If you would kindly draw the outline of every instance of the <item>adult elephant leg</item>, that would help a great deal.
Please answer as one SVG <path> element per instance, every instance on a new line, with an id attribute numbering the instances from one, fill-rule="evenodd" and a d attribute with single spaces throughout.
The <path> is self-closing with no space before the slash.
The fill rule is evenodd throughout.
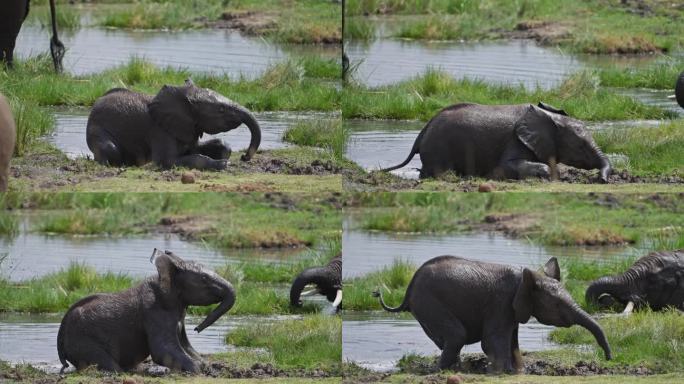
<path id="1" fill-rule="evenodd" d="M 197 153 L 204 155 L 210 158 L 218 160 L 223 159 L 229 159 L 232 152 L 230 147 L 228 143 L 220 139 L 212 139 L 198 144 L 197 149 Z"/>

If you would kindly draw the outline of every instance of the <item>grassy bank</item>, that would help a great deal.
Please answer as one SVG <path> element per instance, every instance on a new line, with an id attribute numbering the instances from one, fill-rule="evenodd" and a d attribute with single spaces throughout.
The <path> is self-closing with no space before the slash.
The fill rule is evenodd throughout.
<path id="1" fill-rule="evenodd" d="M 113 193 L 9 194 L 4 197 L 3 202 L 5 221 L 17 221 L 21 213 L 31 213 L 30 232 L 87 235 L 95 234 L 120 236 L 153 233 L 177 233 L 189 239 L 222 249 L 229 248 L 319 246 L 338 239 L 341 233 L 341 220 L 337 199 L 332 195 L 316 197 L 306 195 L 254 194 L 246 195 L 203 192 L 178 194 L 168 193 Z M 28 211 L 21 207 L 31 207 Z"/>
<path id="2" fill-rule="evenodd" d="M 343 125 L 341 120 L 330 121 L 317 120 L 313 121 L 303 121 L 286 129 L 283 135 L 283 141 L 302 146 L 307 146 L 323 148 L 331 152 L 336 159 L 343 161 L 348 140 L 351 132 Z"/>
<path id="3" fill-rule="evenodd" d="M 363 215 L 356 221 L 361 229 L 397 232 L 430 233 L 455 233 L 472 230 L 498 230 L 512 236 L 526 238 L 539 244 L 560 245 L 640 244 L 655 239 L 663 240 L 681 238 L 684 225 L 681 215 L 684 205 L 684 199 L 676 194 L 651 195 L 637 194 L 596 195 L 592 194 L 544 194 L 532 193 L 476 194 L 424 193 L 374 193 L 356 194 L 353 203 L 354 207 L 363 207 Z"/>
<path id="4" fill-rule="evenodd" d="M 427 69 L 423 74 L 406 81 L 391 85 L 372 88 L 360 85 L 348 87 L 342 92 L 342 112 L 344 118 L 417 119 L 427 121 L 443 108 L 456 103 L 467 102 L 486 104 L 514 104 L 535 103 L 542 101 L 563 108 L 570 116 L 587 121 L 672 118 L 674 114 L 653 106 L 649 106 L 600 86 L 600 79 L 596 73 L 588 72 L 577 73 L 569 77 L 559 86 L 550 90 L 538 88 L 530 90 L 521 85 L 505 85 L 491 84 L 481 80 L 464 79 L 455 79 L 448 74 L 434 69 Z"/>
<path id="5" fill-rule="evenodd" d="M 532 38 L 545 45 L 556 45 L 578 52 L 597 54 L 665 52 L 682 48 L 684 44 L 684 26 L 677 21 L 684 15 L 684 8 L 672 6 L 667 2 L 648 0 L 642 2 L 598 1 L 566 1 L 559 3 L 552 0 L 535 0 L 515 2 L 485 1 L 420 1 L 410 2 L 394 0 L 354 0 L 347 3 L 347 14 L 351 16 L 396 14 L 392 20 L 396 26 L 389 34 L 394 37 L 431 40 L 473 40 L 511 38 Z M 358 40 L 365 35 L 351 35 Z"/>

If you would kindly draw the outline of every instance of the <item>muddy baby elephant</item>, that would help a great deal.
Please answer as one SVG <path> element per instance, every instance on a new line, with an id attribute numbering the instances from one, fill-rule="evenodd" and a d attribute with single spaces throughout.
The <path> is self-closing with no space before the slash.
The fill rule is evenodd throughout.
<path id="1" fill-rule="evenodd" d="M 560 270 L 555 258 L 550 259 L 544 267 L 543 274 L 529 269 L 469 260 L 452 256 L 440 256 L 427 261 L 417 270 L 408 286 L 403 302 L 399 307 L 391 308 L 384 303 L 381 293 L 374 292 L 384 309 L 391 312 L 410 311 L 428 336 L 442 351 L 439 363 L 440 369 L 446 369 L 459 362 L 462 346 L 480 341 L 489 362 L 488 370 L 492 372 L 520 372 L 524 367 L 518 344 L 518 323 L 526 323 L 533 315 L 540 323 L 564 327 L 569 327 L 576 324 L 584 327 L 590 331 L 604 351 L 606 359 L 611 360 L 611 351 L 605 335 L 598 323 L 582 310 L 560 283 Z"/>
<path id="2" fill-rule="evenodd" d="M 676 82 L 675 87 L 675 97 L 678 104 L 683 108 L 684 108 L 684 71 L 682 72 L 681 72 Z"/>
<path id="3" fill-rule="evenodd" d="M 420 154 L 422 166 L 420 177 L 437 177 L 450 169 L 463 176 L 475 176 L 499 179 L 522 179 L 527 177 L 558 178 L 556 164 L 561 163 L 581 169 L 600 169 L 600 180 L 606 183 L 612 170 L 611 165 L 581 121 L 570 117 L 563 111 L 541 103 L 536 106 L 530 104 L 518 105 L 484 105 L 464 103 L 445 108 L 429 121 L 419 134 L 406 160 L 400 164 L 383 170 L 387 172 L 407 165 L 415 154 Z"/>
<path id="4" fill-rule="evenodd" d="M 656 311 L 669 307 L 674 307 L 684 312 L 684 249 L 678 250 L 653 252 L 639 259 L 626 271 L 620 275 L 602 277 L 591 283 L 586 292 L 586 302 L 594 303 L 604 308 L 618 304 L 624 306 L 624 313 L 628 314 L 635 308 L 649 307 Z"/>
<path id="5" fill-rule="evenodd" d="M 13 116 L 9 105 L 4 95 L 0 94 L 0 192 L 4 192 L 7 190 L 8 184 L 11 156 L 12 157 L 14 150 L 16 138 L 16 128 Z"/>
<path id="6" fill-rule="evenodd" d="M 215 134 L 232 130 L 245 123 L 251 132 L 251 140 L 246 153 L 241 158 L 246 162 L 253 157 L 259 147 L 261 139 L 260 127 L 252 113 L 242 106 L 209 89 L 196 87 L 191 80 L 186 80 L 186 84 L 180 87 L 165 85 L 155 97 L 120 88 L 112 89 L 96 101 L 88 118 L 86 136 L 88 147 L 93 152 L 95 160 L 105 165 L 116 166 L 129 166 L 142 165 L 151 161 L 163 168 L 182 166 L 190 168 L 220 170 L 225 168 L 231 152 L 229 147 L 220 140 L 215 139 L 200 143 L 199 139 L 205 134 Z"/>
<path id="7" fill-rule="evenodd" d="M 326 266 L 309 268 L 301 272 L 293 281 L 290 292 L 290 302 L 292 306 L 299 307 L 302 305 L 301 297 L 309 296 L 317 294 L 323 295 L 332 303 L 333 307 L 338 308 L 342 300 L 342 258 L 339 254 L 331 260 Z M 314 285 L 315 287 L 303 292 L 304 288 L 308 285 Z"/>
<path id="8" fill-rule="evenodd" d="M 232 308 L 235 301 L 235 292 L 231 284 L 213 272 L 194 262 L 188 262 L 168 251 L 162 252 L 155 248 L 151 260 L 158 270 L 158 276 L 148 278 L 140 284 L 125 291 L 109 294 L 96 294 L 80 300 L 70 307 L 62 320 L 57 339 L 58 356 L 63 366 L 62 371 L 69 366 L 67 360 L 79 369 L 96 364 L 98 369 L 118 372 L 134 368 L 150 355 L 155 363 L 174 369 L 195 373 L 200 371 L 202 364 L 201 356 L 193 349 L 188 340 L 184 322 L 187 306 L 192 305 L 202 306 L 220 303 L 195 329 L 199 333 Z"/>

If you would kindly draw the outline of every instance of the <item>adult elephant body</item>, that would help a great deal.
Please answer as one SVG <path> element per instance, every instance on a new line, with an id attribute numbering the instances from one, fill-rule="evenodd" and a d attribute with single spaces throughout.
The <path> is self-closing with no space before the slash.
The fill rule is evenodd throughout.
<path id="1" fill-rule="evenodd" d="M 57 340 L 58 354 L 64 368 L 68 367 L 67 360 L 79 369 L 95 364 L 99 369 L 118 372 L 134 368 L 150 354 L 155 363 L 171 368 L 191 372 L 199 372 L 202 362 L 200 355 L 193 349 L 187 338 L 184 322 L 187 306 L 192 305 L 208 305 L 221 302 L 195 330 L 199 332 L 212 324 L 233 306 L 235 299 L 235 292 L 231 284 L 219 276 L 197 264 L 184 261 L 169 251 L 161 252 L 155 249 L 151 260 L 157 268 L 158 276 L 148 278 L 139 285 L 119 293 L 93 295 L 76 302 L 66 313 L 61 323 Z"/>
<path id="2" fill-rule="evenodd" d="M 10 163 L 14 150 L 16 139 L 16 127 L 10 107 L 5 97 L 0 93 L 0 192 L 4 192 L 7 190 L 9 175 Z"/>
<path id="3" fill-rule="evenodd" d="M 338 308 L 342 300 L 342 258 L 340 254 L 331 260 L 326 266 L 309 268 L 301 272 L 294 280 L 291 286 L 290 297 L 290 302 L 292 306 L 298 307 L 302 305 L 301 297 L 319 294 L 326 296 L 327 300 L 333 303 L 333 307 Z M 304 288 L 309 284 L 316 285 L 313 289 L 303 292 Z"/>
<path id="4" fill-rule="evenodd" d="M 30 5 L 29 0 L 3 0 L 0 4 L 0 62 L 6 62 L 9 68 L 13 67 L 14 51 L 17 37 L 24 21 L 29 13 Z M 50 41 L 50 46 L 54 67 L 57 72 L 62 72 L 62 61 L 65 51 L 64 46 L 58 37 L 56 22 L 56 12 L 54 0 L 50 0 L 52 31 L 52 37 Z"/>
<path id="5" fill-rule="evenodd" d="M 626 312 L 629 313 L 635 306 L 638 308 L 647 306 L 656 311 L 671 306 L 684 311 L 684 249 L 678 250 L 653 252 L 639 259 L 626 271 L 620 275 L 602 277 L 591 283 L 586 292 L 586 301 L 605 307 L 611 306 L 616 302 L 626 307 Z"/>
<path id="6" fill-rule="evenodd" d="M 242 160 L 250 160 L 259 147 L 261 136 L 260 128 L 252 113 L 240 105 L 211 90 L 197 87 L 189 80 L 185 85 L 178 87 L 165 85 L 156 96 L 147 95 L 120 88 L 110 90 L 95 102 L 88 120 L 86 135 L 87 143 L 96 161 L 109 166 L 142 165 L 151 161 L 163 168 L 175 166 L 203 169 L 225 169 L 231 148 L 220 140 L 215 139 L 200 143 L 200 139 L 204 133 L 213 134 L 229 131 L 245 123 L 251 131 L 251 142 Z"/>
<path id="7" fill-rule="evenodd" d="M 442 351 L 439 363 L 440 369 L 446 369 L 459 362 L 459 354 L 464 345 L 480 341 L 490 363 L 490 370 L 497 372 L 506 371 L 522 371 L 523 365 L 518 344 L 518 323 L 526 323 L 532 315 L 543 324 L 567 327 L 577 324 L 586 328 L 593 334 L 604 351 L 607 359 L 611 359 L 611 351 L 603 331 L 595 321 L 575 303 L 559 282 L 560 272 L 556 259 L 552 258 L 544 267 L 544 275 L 529 269 L 469 260 L 452 256 L 441 256 L 429 260 L 416 271 L 408 287 L 402 304 L 396 308 L 390 308 L 384 302 L 379 292 L 374 292 L 384 309 L 391 312 L 410 311 L 428 336 Z"/>
<path id="8" fill-rule="evenodd" d="M 605 182 L 611 171 L 610 162 L 593 140 L 583 123 L 566 115 L 564 111 L 540 103 L 539 106 L 527 105 L 495 105 L 459 104 L 445 108 L 432 118 L 419 134 L 407 159 L 401 164 L 383 170 L 390 171 L 405 166 L 415 154 L 420 154 L 422 164 L 421 177 L 436 177 L 451 169 L 460 175 L 496 178 L 519 179 L 530 177 L 558 177 L 554 174 L 557 162 L 583 169 L 600 169 L 600 179 Z"/>

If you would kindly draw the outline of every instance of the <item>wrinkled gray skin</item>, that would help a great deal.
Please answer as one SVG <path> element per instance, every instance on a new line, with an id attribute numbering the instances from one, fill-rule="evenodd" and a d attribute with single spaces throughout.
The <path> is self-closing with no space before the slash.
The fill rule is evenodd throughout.
<path id="1" fill-rule="evenodd" d="M 597 304 L 604 308 L 613 306 L 616 302 L 625 307 L 631 301 L 636 308 L 642 308 L 647 306 L 656 311 L 661 310 L 669 306 L 684 310 L 684 249 L 671 251 L 652 252 L 636 261 L 627 271 L 619 275 L 602 277 L 591 283 L 586 292 L 586 301 Z"/>
<path id="2" fill-rule="evenodd" d="M 96 101 L 88 119 L 86 135 L 88 146 L 93 153 L 96 161 L 109 166 L 139 166 L 151 161 L 163 168 L 182 166 L 190 168 L 219 170 L 225 169 L 231 153 L 229 146 L 217 138 L 202 143 L 198 142 L 204 133 L 215 134 L 232 130 L 245 123 L 251 132 L 251 140 L 247 151 L 241 158 L 245 161 L 250 160 L 258 149 L 261 139 L 260 127 L 251 112 L 242 106 L 209 89 L 196 87 L 191 80 L 186 80 L 186 85 L 178 87 L 165 85 L 155 97 L 119 88 L 110 90 Z"/>
<path id="3" fill-rule="evenodd" d="M 677 103 L 683 108 L 684 108 L 684 70 L 679 76 L 675 86 L 675 95 Z"/>
<path id="4" fill-rule="evenodd" d="M 30 0 L 2 0 L 0 3 L 0 62 L 4 62 L 9 68 L 13 67 L 14 52 L 16 40 L 22 25 L 29 12 L 30 4 Z M 50 0 L 52 31 L 52 36 L 50 42 L 50 46 L 51 54 L 56 72 L 62 72 L 62 61 L 65 51 L 64 46 L 58 37 L 56 22 L 56 17 L 55 0 Z"/>
<path id="5" fill-rule="evenodd" d="M 326 296 L 328 301 L 335 303 L 337 299 L 341 300 L 342 284 L 342 258 L 340 254 L 329 262 L 326 266 L 309 268 L 301 272 L 292 282 L 290 294 L 290 302 L 292 306 L 299 307 L 302 305 L 301 296 L 304 289 L 307 285 L 312 284 L 316 286 L 315 291 L 311 292 Z M 339 301 L 335 307 L 339 308 Z"/>
<path id="6" fill-rule="evenodd" d="M 184 322 L 186 310 L 189 305 L 203 306 L 220 303 L 195 330 L 199 332 L 212 324 L 233 306 L 235 299 L 235 292 L 231 284 L 213 272 L 196 263 L 185 261 L 168 251 L 162 252 L 155 249 L 151 260 L 158 270 L 158 276 L 149 277 L 140 284 L 125 291 L 109 294 L 97 294 L 86 297 L 72 305 L 62 320 L 57 339 L 58 354 L 64 370 L 70 361 L 78 370 L 95 364 L 98 369 L 118 372 L 133 369 L 150 355 L 155 363 L 172 369 L 198 373 L 202 365 L 201 356 L 191 347 L 186 334 Z"/>
<path id="7" fill-rule="evenodd" d="M 539 103 L 541 107 L 528 104 L 518 105 L 484 105 L 463 103 L 445 108 L 429 121 L 417 137 L 408 158 L 400 164 L 383 170 L 387 172 L 407 165 L 415 154 L 420 154 L 422 166 L 420 177 L 436 177 L 451 169 L 460 175 L 485 177 L 497 179 L 521 179 L 529 177 L 558 178 L 556 164 L 561 163 L 581 169 L 600 169 L 600 180 L 606 183 L 612 170 L 609 161 L 599 148 L 582 122 L 566 115 L 564 111 Z"/>
<path id="8" fill-rule="evenodd" d="M 10 107 L 4 95 L 0 94 L 0 192 L 4 192 L 7 190 L 9 177 L 10 163 L 14 150 L 16 138 L 16 127 Z"/>
<path id="9" fill-rule="evenodd" d="M 526 323 L 533 315 L 540 323 L 568 328 L 576 324 L 587 328 L 595 337 L 598 343 L 604 350 L 606 359 L 611 360 L 611 351 L 605 336 L 598 323 L 579 307 L 560 283 L 560 271 L 555 258 L 549 259 L 544 268 L 544 274 L 511 266 L 474 261 L 452 256 L 440 256 L 427 261 L 415 273 L 407 289 L 403 303 L 397 309 L 386 306 L 379 292 L 374 292 L 384 309 L 391 312 L 410 311 L 428 336 L 442 351 L 439 363 L 440 369 L 447 369 L 460 362 L 460 352 L 463 346 L 480 341 L 490 363 L 488 370 L 492 372 L 521 372 L 523 365 L 518 343 L 518 323 Z"/>

